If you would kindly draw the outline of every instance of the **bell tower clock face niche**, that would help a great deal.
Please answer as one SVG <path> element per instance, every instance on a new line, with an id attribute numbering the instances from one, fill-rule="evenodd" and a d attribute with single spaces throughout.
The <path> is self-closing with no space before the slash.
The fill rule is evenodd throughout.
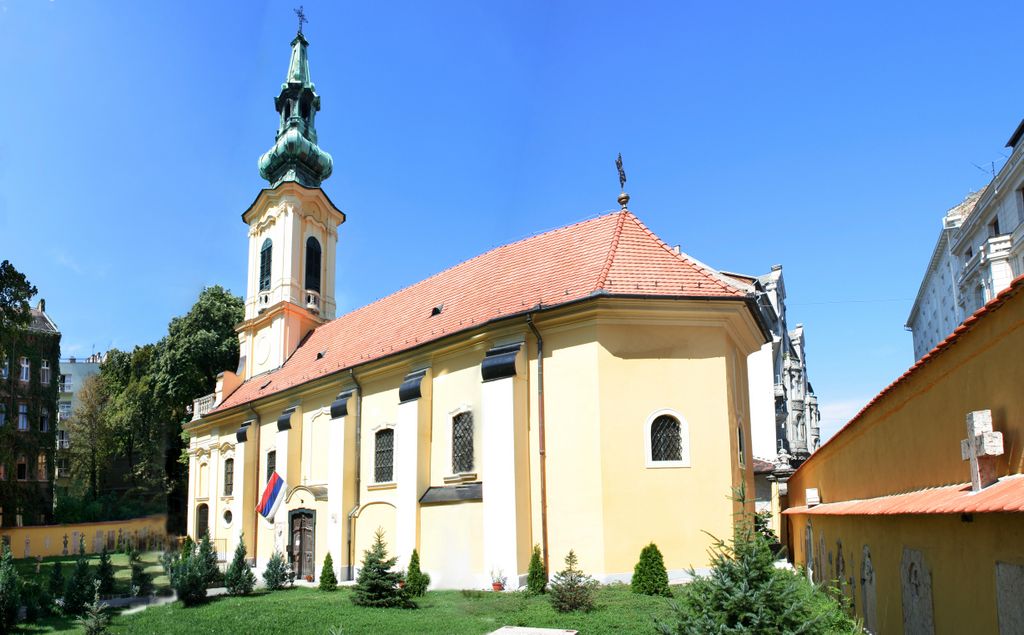
<path id="1" fill-rule="evenodd" d="M 239 374 L 245 379 L 280 367 L 312 329 L 335 317 L 334 276 L 338 228 L 345 220 L 345 215 L 337 209 L 321 188 L 321 183 L 332 173 L 332 157 L 319 147 L 314 121 L 320 109 L 320 98 L 310 77 L 307 49 L 309 44 L 300 31 L 291 42 L 291 55 L 285 80 L 275 101 L 278 123 L 275 143 L 259 160 L 260 175 L 269 182 L 242 217 L 248 226 L 249 248 L 245 320 L 238 328 L 241 351 Z"/>

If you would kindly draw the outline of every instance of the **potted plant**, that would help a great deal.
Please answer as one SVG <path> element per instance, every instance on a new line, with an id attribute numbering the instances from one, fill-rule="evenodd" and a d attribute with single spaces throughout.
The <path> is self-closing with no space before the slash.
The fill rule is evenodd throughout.
<path id="1" fill-rule="evenodd" d="M 502 569 L 496 569 L 498 570 L 491 569 L 492 589 L 497 592 L 504 590 L 507 578 L 504 574 Z"/>
<path id="2" fill-rule="evenodd" d="M 313 582 L 313 575 L 311 574 L 307 574 L 305 577 L 306 582 L 311 583 Z"/>

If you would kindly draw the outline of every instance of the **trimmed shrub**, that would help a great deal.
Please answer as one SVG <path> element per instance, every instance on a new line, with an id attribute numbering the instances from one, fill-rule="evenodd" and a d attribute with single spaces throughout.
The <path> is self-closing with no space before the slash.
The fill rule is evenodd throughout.
<path id="1" fill-rule="evenodd" d="M 553 607 L 560 612 L 566 612 L 577 611 L 588 612 L 595 607 L 594 598 L 594 592 L 598 583 L 578 568 L 578 559 L 573 550 L 570 550 L 565 560 L 566 568 L 555 574 L 550 583 L 549 597 Z"/>
<path id="2" fill-rule="evenodd" d="M 234 595 L 246 595 L 251 593 L 255 586 L 256 578 L 247 561 L 247 550 L 241 535 L 232 560 L 225 574 L 225 585 L 229 594 Z"/>
<path id="3" fill-rule="evenodd" d="M 77 621 L 79 626 L 83 629 L 86 635 L 103 635 L 108 633 L 107 627 L 110 621 L 110 617 L 107 613 L 108 606 L 104 603 L 100 601 L 100 583 L 97 579 L 94 584 L 94 591 L 92 603 L 86 604 L 84 614 Z"/>
<path id="4" fill-rule="evenodd" d="M 264 583 L 268 591 L 273 591 L 283 589 L 289 578 L 289 569 L 282 553 L 275 550 L 268 562 L 263 574 Z"/>
<path id="5" fill-rule="evenodd" d="M 5 544 L 0 544 L 0 633 L 5 633 L 11 632 L 17 620 L 18 610 L 21 603 L 19 577 L 9 548 Z"/>
<path id="6" fill-rule="evenodd" d="M 62 569 L 62 562 L 59 560 L 54 563 L 49 572 L 48 587 L 50 595 L 55 598 L 59 597 L 63 597 L 65 584 L 65 580 Z"/>
<path id="7" fill-rule="evenodd" d="M 375 536 L 375 542 L 365 553 L 352 597 L 353 603 L 360 606 L 375 607 L 387 607 L 416 608 L 415 603 L 411 600 L 407 591 L 398 585 L 402 578 L 400 573 L 392 570 L 398 558 L 388 558 L 382 529 L 377 529 Z"/>
<path id="8" fill-rule="evenodd" d="M 99 583 L 99 594 L 108 596 L 112 595 L 114 591 L 114 571 L 110 555 L 105 546 L 104 546 L 101 552 L 96 574 L 96 579 Z"/>
<path id="9" fill-rule="evenodd" d="M 408 592 L 410 596 L 417 597 L 424 596 L 430 583 L 430 576 L 420 570 L 420 558 L 417 550 L 415 548 L 411 555 L 409 567 L 405 580 L 405 588 Z"/>
<path id="10" fill-rule="evenodd" d="M 331 554 L 328 552 L 325 557 L 323 564 L 319 582 L 319 589 L 322 591 L 336 591 L 338 582 L 333 570 L 333 560 Z"/>
<path id="11" fill-rule="evenodd" d="M 63 609 L 65 614 L 73 616 L 80 615 L 84 610 L 86 604 L 92 596 L 94 587 L 92 575 L 85 552 L 84 538 L 80 540 L 79 553 L 71 576 L 66 586 L 63 598 Z"/>
<path id="12" fill-rule="evenodd" d="M 731 542 L 715 539 L 710 550 L 711 572 L 707 577 L 698 577 L 680 589 L 680 601 L 674 608 L 676 620 L 674 625 L 657 623 L 658 631 L 664 635 L 700 633 L 860 633 L 856 624 L 844 611 L 840 603 L 812 585 L 800 573 L 776 568 L 769 538 L 756 531 L 750 513 L 740 514 Z M 744 488 L 739 487 L 734 497 L 742 505 L 744 501 Z"/>
<path id="13" fill-rule="evenodd" d="M 542 558 L 542 553 L 539 545 L 534 544 L 528 569 L 527 588 L 527 593 L 533 595 L 545 594 L 548 582 Z"/>
<path id="14" fill-rule="evenodd" d="M 642 549 L 638 562 L 635 566 L 631 584 L 632 589 L 634 593 L 656 596 L 672 597 L 668 584 L 668 577 L 662 554 L 653 542 Z"/>

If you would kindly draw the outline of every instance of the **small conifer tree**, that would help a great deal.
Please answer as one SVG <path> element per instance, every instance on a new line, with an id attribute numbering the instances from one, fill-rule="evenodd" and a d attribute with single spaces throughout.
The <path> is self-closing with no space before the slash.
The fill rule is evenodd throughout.
<path id="1" fill-rule="evenodd" d="M 85 605 L 83 615 L 78 618 L 78 624 L 87 635 L 102 635 L 108 632 L 107 627 L 110 621 L 110 617 L 107 613 L 108 605 L 100 601 L 100 581 L 96 580 L 94 583 L 93 601 Z"/>
<path id="2" fill-rule="evenodd" d="M 225 574 L 225 585 L 229 594 L 234 595 L 246 595 L 252 592 L 255 586 L 256 578 L 249 565 L 246 557 L 247 550 L 241 535 L 232 560 Z"/>
<path id="3" fill-rule="evenodd" d="M 668 584 L 668 577 L 662 553 L 653 542 L 642 549 L 638 562 L 635 566 L 631 584 L 632 589 L 634 593 L 656 596 L 672 597 Z"/>
<path id="4" fill-rule="evenodd" d="M 551 581 L 549 595 L 553 607 L 560 612 L 580 611 L 588 612 L 594 608 L 594 592 L 598 583 L 578 568 L 578 559 L 573 550 L 570 550 L 565 560 L 566 568 L 556 573 Z"/>
<path id="5" fill-rule="evenodd" d="M 199 555 L 194 542 L 187 538 L 183 541 L 180 552 L 170 554 L 166 559 L 165 564 L 172 587 L 176 593 L 178 599 L 187 607 L 199 604 L 207 598 L 207 590 L 206 581 L 209 574 L 207 564 Z"/>
<path id="6" fill-rule="evenodd" d="M 267 590 L 272 591 L 283 589 L 288 579 L 288 566 L 282 553 L 275 550 L 268 561 L 265 569 L 263 575 L 264 582 Z"/>
<path id="7" fill-rule="evenodd" d="M 105 546 L 104 546 L 101 552 L 96 574 L 96 579 L 99 583 L 99 594 L 108 596 L 114 593 L 114 571 L 110 555 Z"/>
<path id="8" fill-rule="evenodd" d="M 430 583 L 430 575 L 422 572 L 420 568 L 420 558 L 417 550 L 414 549 L 410 558 L 410 562 L 406 578 L 406 584 L 405 588 L 412 597 L 419 597 L 425 595 Z"/>
<path id="9" fill-rule="evenodd" d="M 142 563 L 138 560 L 130 562 L 131 572 L 130 588 L 132 596 L 144 597 L 152 594 L 154 590 L 153 577 L 150 573 L 146 572 Z"/>
<path id="10" fill-rule="evenodd" d="M 407 591 L 398 585 L 402 578 L 401 573 L 392 570 L 398 558 L 388 558 L 382 529 L 378 529 L 375 535 L 375 543 L 365 552 L 362 567 L 357 578 L 352 600 L 356 605 L 372 607 L 391 607 L 414 608 L 417 606 L 411 600 Z"/>
<path id="11" fill-rule="evenodd" d="M 323 591 L 336 591 L 338 582 L 333 570 L 333 560 L 331 554 L 328 552 L 325 557 L 323 564 L 319 582 L 319 589 Z"/>
<path id="12" fill-rule="evenodd" d="M 548 582 L 544 567 L 540 546 L 535 544 L 533 548 L 528 570 L 527 587 L 528 594 L 535 595 L 542 594 L 546 592 Z"/>
<path id="13" fill-rule="evenodd" d="M 216 550 L 214 548 L 208 532 L 206 532 L 201 539 L 198 548 L 199 565 L 202 571 L 203 581 L 207 588 L 219 585 L 222 581 L 222 577 L 219 568 Z"/>
<path id="14" fill-rule="evenodd" d="M 56 560 L 50 570 L 48 582 L 48 590 L 53 598 L 63 597 L 65 584 L 65 579 L 63 574 L 61 560 Z"/>
<path id="15" fill-rule="evenodd" d="M 85 552 L 85 540 L 81 538 L 79 548 L 79 553 L 71 577 L 67 583 L 64 595 L 63 608 L 65 613 L 69 615 L 80 615 L 93 593 L 93 576 L 90 570 Z"/>
<path id="16" fill-rule="evenodd" d="M 9 548 L 4 544 L 0 544 L 0 633 L 6 634 L 12 630 L 17 620 L 18 612 L 21 602 L 19 577 Z"/>

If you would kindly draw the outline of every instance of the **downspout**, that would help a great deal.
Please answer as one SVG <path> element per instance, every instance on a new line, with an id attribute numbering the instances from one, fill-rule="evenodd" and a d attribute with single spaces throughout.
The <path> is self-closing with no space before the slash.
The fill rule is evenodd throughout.
<path id="1" fill-rule="evenodd" d="M 538 424 L 540 483 L 541 528 L 541 537 L 544 569 L 547 576 L 549 568 L 546 480 L 546 460 L 544 390 L 543 377 L 543 338 L 534 323 L 532 314 L 527 314 L 526 321 L 537 342 L 537 376 Z"/>
<path id="2" fill-rule="evenodd" d="M 349 580 L 354 579 L 354 543 L 353 538 L 355 517 L 360 508 L 361 480 L 361 414 L 362 388 L 355 376 L 354 369 L 349 368 L 349 374 L 357 392 L 355 408 L 355 478 L 356 498 L 354 506 L 347 516 L 348 526 L 347 543 Z"/>

